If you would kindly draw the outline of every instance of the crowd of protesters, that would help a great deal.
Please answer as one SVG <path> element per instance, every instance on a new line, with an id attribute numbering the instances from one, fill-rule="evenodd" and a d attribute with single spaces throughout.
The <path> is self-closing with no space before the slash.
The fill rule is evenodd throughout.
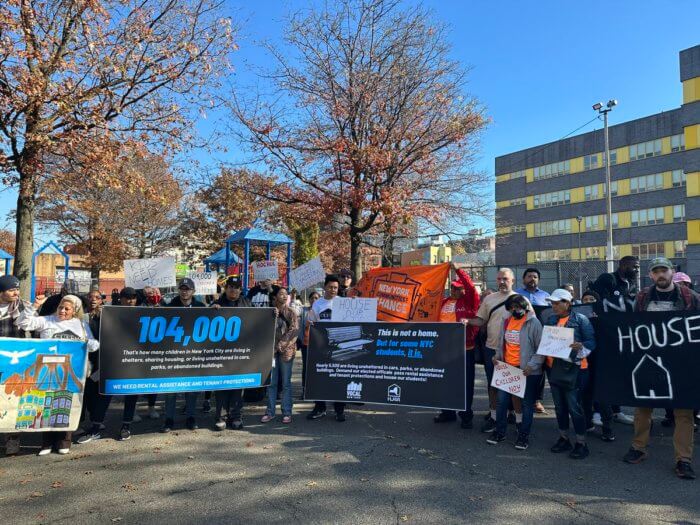
<path id="1" fill-rule="evenodd" d="M 653 409 L 637 407 L 632 418 L 617 406 L 594 402 L 594 378 L 596 371 L 596 340 L 590 318 L 612 311 L 700 310 L 700 296 L 692 290 L 691 279 L 663 257 L 652 260 L 647 271 L 653 285 L 638 291 L 640 265 L 637 257 L 622 257 L 615 272 L 602 274 L 576 299 L 572 284 L 564 284 L 550 293 L 539 288 L 541 275 L 537 268 L 525 269 L 520 287 L 516 288 L 516 275 L 508 268 L 500 268 L 496 277 L 497 289 L 479 292 L 467 272 L 452 265 L 456 279 L 450 283 L 450 295 L 442 301 L 440 322 L 460 322 L 466 324 L 464 347 L 466 354 L 466 410 L 459 412 L 444 410 L 434 417 L 435 424 L 460 420 L 461 428 L 473 429 L 473 404 L 477 362 L 483 365 L 488 386 L 491 382 L 498 361 L 522 369 L 527 382 L 523 398 L 487 386 L 489 406 L 479 430 L 488 436 L 487 443 L 495 446 L 507 440 L 509 424 L 515 426 L 514 449 L 527 450 L 536 413 L 546 414 L 542 399 L 548 381 L 554 403 L 558 434 L 550 452 L 581 460 L 590 455 L 587 438 L 600 426 L 602 443 L 616 441 L 613 423 L 634 425 L 634 438 L 623 460 L 634 465 L 646 459 Z M 258 283 L 244 295 L 241 281 L 231 276 L 223 284 L 222 294 L 202 300 L 195 296 L 195 282 L 187 278 L 178 281 L 178 295 L 166 304 L 157 288 L 113 290 L 111 304 L 125 306 L 207 308 L 274 307 L 276 312 L 274 361 L 266 408 L 260 422 L 265 424 L 275 419 L 279 399 L 283 424 L 292 423 L 293 409 L 291 378 L 297 350 L 302 355 L 302 386 L 306 380 L 303 363 L 308 350 L 310 325 L 330 320 L 334 298 L 347 296 L 353 287 L 354 274 L 346 269 L 326 277 L 322 292 L 311 293 L 308 306 L 303 306 L 296 292 L 266 280 Z M 96 288 L 84 297 L 78 296 L 74 281 L 67 280 L 60 293 L 34 305 L 19 299 L 19 281 L 11 276 L 0 277 L 0 337 L 31 337 L 85 340 L 89 353 L 89 369 L 84 391 L 83 418 L 91 422 L 74 442 L 83 445 L 104 437 L 104 421 L 112 396 L 99 394 L 99 324 L 105 298 Z M 697 411 L 689 408 L 667 410 L 661 425 L 674 428 L 675 473 L 686 480 L 696 478 L 691 465 Z M 242 389 L 216 391 L 213 428 L 218 431 L 243 429 L 244 394 Z M 574 339 L 569 359 L 545 357 L 537 353 L 544 325 L 573 328 Z M 73 440 L 70 432 L 43 432 L 39 455 L 69 453 Z M 136 413 L 138 396 L 125 396 L 119 440 L 131 439 L 131 425 L 141 420 Z M 196 430 L 198 392 L 185 393 L 185 428 Z M 163 433 L 175 428 L 177 394 L 165 394 Z M 307 418 L 316 421 L 327 415 L 326 401 L 316 401 Z M 20 448 L 19 434 L 6 434 L 6 455 L 17 454 Z M 158 420 L 161 416 L 156 407 L 157 395 L 149 395 L 147 418 Z M 333 407 L 336 422 L 346 421 L 346 403 L 334 402 Z M 209 412 L 211 393 L 204 393 L 203 412 Z M 534 307 L 548 307 L 546 318 L 538 318 Z M 582 304 L 591 306 L 585 314 L 572 307 Z"/>

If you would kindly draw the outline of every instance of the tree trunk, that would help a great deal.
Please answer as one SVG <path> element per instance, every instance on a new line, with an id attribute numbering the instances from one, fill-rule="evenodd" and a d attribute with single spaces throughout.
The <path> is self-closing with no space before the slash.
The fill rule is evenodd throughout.
<path id="1" fill-rule="evenodd" d="M 34 176 L 30 174 L 20 173 L 20 183 L 16 213 L 16 229 L 15 256 L 13 273 L 20 281 L 20 294 L 23 299 L 29 300 L 31 292 L 32 279 L 33 245 L 33 235 L 34 215 L 36 199 L 35 191 Z"/>

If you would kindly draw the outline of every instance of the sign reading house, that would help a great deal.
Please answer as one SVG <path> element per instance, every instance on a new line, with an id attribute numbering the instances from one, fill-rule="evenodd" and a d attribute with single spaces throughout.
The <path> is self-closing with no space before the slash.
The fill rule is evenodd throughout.
<path id="1" fill-rule="evenodd" d="M 595 399 L 606 403 L 630 406 L 690 408 L 700 407 L 700 389 L 697 384 L 700 373 L 700 312 L 671 311 L 667 312 L 611 313 L 594 319 L 597 340 L 596 359 Z"/>

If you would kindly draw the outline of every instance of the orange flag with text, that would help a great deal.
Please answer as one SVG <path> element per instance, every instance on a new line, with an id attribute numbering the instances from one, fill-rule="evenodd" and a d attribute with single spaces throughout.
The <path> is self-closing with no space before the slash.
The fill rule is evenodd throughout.
<path id="1" fill-rule="evenodd" d="M 435 322 L 439 321 L 439 315 L 446 283 L 450 269 L 450 263 L 436 265 L 383 268 L 375 268 L 364 274 L 355 288 L 358 296 L 378 298 L 377 321 L 406 321 L 415 321 Z"/>

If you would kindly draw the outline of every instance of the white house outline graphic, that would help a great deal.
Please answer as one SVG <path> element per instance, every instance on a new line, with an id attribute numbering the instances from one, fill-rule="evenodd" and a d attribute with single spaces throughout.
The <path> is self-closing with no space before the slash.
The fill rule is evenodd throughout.
<path id="1" fill-rule="evenodd" d="M 632 371 L 632 378 L 633 392 L 636 399 L 673 399 L 673 390 L 669 371 L 663 366 L 661 356 L 655 359 L 646 353 Z M 636 376 L 637 371 L 647 358 L 649 360 L 657 367 L 664 371 L 668 386 L 668 396 L 657 396 L 653 390 L 650 391 L 650 395 L 639 395 L 637 391 Z"/>

